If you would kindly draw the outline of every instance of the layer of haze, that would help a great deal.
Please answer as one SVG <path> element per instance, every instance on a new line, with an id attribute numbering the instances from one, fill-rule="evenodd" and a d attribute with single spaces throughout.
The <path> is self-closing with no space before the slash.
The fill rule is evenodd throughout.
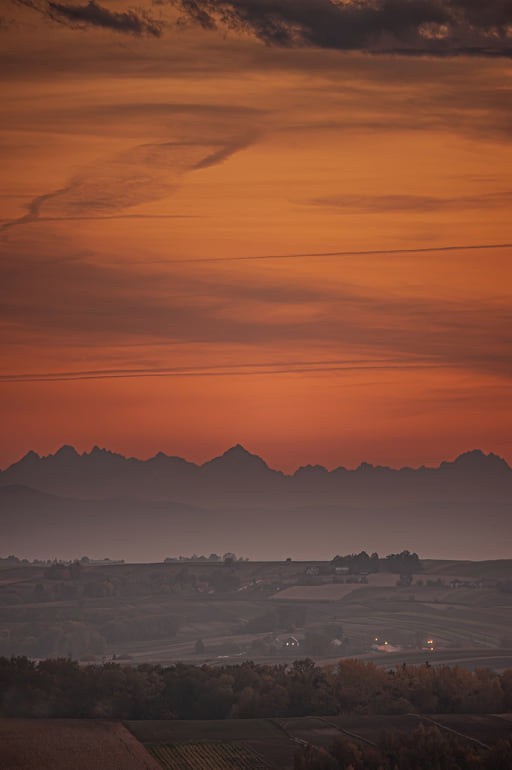
<path id="1" fill-rule="evenodd" d="M 512 299 L 510 247 L 442 249 L 511 243 L 511 59 L 502 57 L 371 54 L 303 44 L 265 45 L 252 28 L 212 29 L 178 22 L 174 8 L 155 4 L 140 29 L 121 3 L 109 2 L 107 12 L 93 2 L 79 12 L 62 4 L 6 3 L 0 23 L 2 111 L 0 154 L 2 173 L 0 256 L 1 357 L 0 362 L 0 467 L 4 467 L 30 448 L 45 454 L 68 442 L 84 450 L 96 443 L 127 454 L 147 456 L 161 450 L 202 461 L 239 441 L 285 471 L 307 462 L 354 466 L 362 460 L 392 465 L 434 463 L 476 446 L 511 459 Z M 302 255 L 288 259 L 256 257 Z"/>

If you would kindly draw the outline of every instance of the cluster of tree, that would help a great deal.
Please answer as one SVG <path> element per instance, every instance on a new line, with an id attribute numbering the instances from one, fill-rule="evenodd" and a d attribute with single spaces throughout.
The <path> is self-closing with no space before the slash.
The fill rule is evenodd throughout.
<path id="1" fill-rule="evenodd" d="M 5 557 L 0 557 L 0 566 L 5 567 L 17 566 L 21 565 L 25 566 L 29 565 L 40 566 L 45 566 L 51 564 L 51 560 L 35 560 L 31 561 L 26 558 L 20 558 L 13 554 L 11 554 Z"/>
<path id="2" fill-rule="evenodd" d="M 344 567 L 349 569 L 349 571 L 355 574 L 362 572 L 375 573 L 380 571 L 380 556 L 375 552 L 370 555 L 365 551 L 361 551 L 359 554 L 336 555 L 331 562 L 337 567 Z"/>
<path id="3" fill-rule="evenodd" d="M 163 613 L 156 608 L 150 607 L 141 612 L 122 607 L 113 612 L 92 614 L 77 610 L 67 613 L 54 613 L 53 619 L 44 619 L 44 609 L 41 607 L 41 617 L 33 615 L 31 619 L 14 622 L 0 630 L 0 655 L 19 654 L 37 658 L 66 656 L 75 659 L 92 660 L 106 653 L 107 648 L 123 652 L 123 647 L 127 642 L 163 639 L 168 639 L 175 636 L 179 628 L 179 619 L 174 615 Z M 14 617 L 22 615 L 17 609 Z"/>
<path id="4" fill-rule="evenodd" d="M 7 652 L 14 649 L 18 653 L 33 657 L 39 657 L 43 656 L 52 657 L 66 656 L 76 658 L 87 656 L 95 657 L 104 654 L 106 646 L 106 637 L 95 628 L 90 625 L 78 620 L 67 620 L 55 623 L 37 623 L 31 622 L 18 624 L 3 632 L 0 638 L 0 650 Z"/>
<path id="5" fill-rule="evenodd" d="M 401 574 L 413 574 L 422 570 L 422 565 L 417 553 L 404 550 L 399 553 L 394 553 L 388 554 L 383 560 L 376 551 L 370 555 L 364 550 L 357 554 L 337 555 L 332 559 L 332 564 L 336 567 L 345 567 L 352 573 L 356 574 L 361 573 L 375 573 L 383 571 Z"/>
<path id="6" fill-rule="evenodd" d="M 252 662 L 218 667 L 178 664 L 165 668 L 157 665 L 123 666 L 114 663 L 81 667 L 70 659 L 47 660 L 36 663 L 24 657 L 0 658 L 0 717 L 110 717 L 124 719 L 210 719 L 323 715 L 356 712 L 362 714 L 439 713 L 498 713 L 512 710 L 512 668 L 500 675 L 486 669 L 473 672 L 457 667 L 403 666 L 396 671 L 377 668 L 374 664 L 357 660 L 342 660 L 337 666 L 321 668 L 308 659 L 296 661 L 290 665 L 258 665 Z"/>
<path id="7" fill-rule="evenodd" d="M 345 738 L 340 738 L 327 749 L 309 744 L 295 755 L 294 770 L 376 770 L 417 770 L 425 768 L 429 770 L 506 770 L 512 767 L 512 740 L 502 740 L 488 750 L 479 748 L 455 736 L 442 732 L 435 726 L 422 724 L 411 734 L 392 732 L 385 733 L 377 744 L 373 746 Z"/>
<path id="8" fill-rule="evenodd" d="M 85 565 L 95 565 L 122 564 L 125 560 L 113 560 L 107 557 L 103 559 L 92 559 L 87 556 L 83 556 L 79 559 L 70 560 L 54 559 L 43 560 L 39 559 L 30 560 L 26 558 L 20 558 L 15 555 L 11 554 L 6 557 L 0 557 L 0 566 L 8 567 L 11 566 L 35 566 L 50 567 L 56 565 L 68 566 L 74 563 L 79 563 Z"/>
<path id="9" fill-rule="evenodd" d="M 207 561 L 214 562 L 220 562 L 222 561 L 230 563 L 237 561 L 249 561 L 249 558 L 241 556 L 237 557 L 235 553 L 231 552 L 226 552 L 222 557 L 215 553 L 211 553 L 209 556 L 193 554 L 190 556 L 180 555 L 177 557 L 167 557 L 164 559 L 164 563 L 171 563 L 184 561 L 201 562 Z"/>
<path id="10" fill-rule="evenodd" d="M 386 556 L 387 570 L 394 573 L 411 575 L 420 571 L 422 568 L 421 562 L 417 553 L 406 550 L 396 554 L 390 554 Z"/>

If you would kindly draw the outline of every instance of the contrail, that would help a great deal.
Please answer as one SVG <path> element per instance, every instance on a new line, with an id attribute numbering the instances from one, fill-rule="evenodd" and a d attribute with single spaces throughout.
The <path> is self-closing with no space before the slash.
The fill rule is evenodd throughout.
<path id="1" fill-rule="evenodd" d="M 439 252 L 449 252 L 463 250 L 489 250 L 505 248 L 512 248 L 512 243 L 498 243 L 496 244 L 474 244 L 403 248 L 398 248 L 367 250 L 341 250 L 321 252 L 302 252 L 286 254 L 251 255 L 219 257 L 205 257 L 175 258 L 160 260 L 140 261 L 130 264 L 175 264 L 206 263 L 271 260 L 281 260 L 309 258 L 337 257 L 352 256 L 371 256 L 403 254 L 417 254 Z"/>
<path id="2" fill-rule="evenodd" d="M 454 365 L 425 361 L 413 361 L 402 359 L 376 359 L 378 360 L 312 361 L 300 361 L 269 363 L 247 363 L 200 367 L 150 368 L 77 371 L 46 372 L 42 373 L 6 374 L 0 375 L 0 384 L 39 382 L 64 382 L 89 380 L 143 378 L 152 377 L 213 377 L 319 373 L 370 370 L 398 370 L 444 368 Z"/>

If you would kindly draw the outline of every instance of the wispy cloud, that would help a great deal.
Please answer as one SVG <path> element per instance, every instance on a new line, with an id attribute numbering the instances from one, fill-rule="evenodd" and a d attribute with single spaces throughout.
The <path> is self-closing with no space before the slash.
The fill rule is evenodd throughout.
<path id="1" fill-rule="evenodd" d="M 330 207 L 362 214 L 396 212 L 429 212 L 447 210 L 484 209 L 510 205 L 512 201 L 512 190 L 493 193 L 476 196 L 441 197 L 418 195 L 332 195 L 313 199 L 310 203 L 324 207 Z"/>
<path id="2" fill-rule="evenodd" d="M 290 47 L 309 46 L 341 50 L 362 50 L 374 53 L 393 52 L 410 55 L 428 54 L 441 56 L 463 54 L 489 55 L 510 57 L 512 53 L 510 26 L 512 22 L 512 5 L 501 0 L 493 0 L 483 3 L 472 0 L 170 0 L 171 4 L 179 8 L 183 18 L 206 29 L 224 28 L 240 31 L 249 31 L 267 44 Z"/>
<path id="3" fill-rule="evenodd" d="M 180 269 L 162 272 L 149 272 L 121 264 L 115 268 L 82 260 L 40 261 L 40 255 L 12 261 L 4 258 L 0 274 L 0 295 L 5 345 L 9 344 L 14 329 L 16 342 L 36 346 L 41 339 L 53 348 L 94 350 L 126 348 L 119 365 L 123 371 L 98 371 L 94 373 L 77 366 L 83 377 L 150 376 L 219 376 L 224 371 L 245 375 L 244 367 L 259 358 L 263 364 L 257 371 L 276 374 L 288 371 L 343 371 L 353 368 L 451 367 L 511 377 L 512 315 L 507 295 L 475 299 L 426 296 L 418 289 L 404 294 L 332 280 L 301 281 L 300 275 L 255 273 L 248 282 L 245 271 L 238 275 L 230 269 L 217 272 Z M 223 350 L 222 361 L 232 367 L 206 370 L 211 361 L 179 368 L 168 363 L 184 346 L 191 351 L 204 345 Z M 166 344 L 158 360 L 141 366 L 134 347 L 143 343 L 148 349 L 154 344 Z M 295 358 L 281 357 L 265 369 L 265 352 L 278 350 L 301 351 Z M 251 351 L 243 361 L 240 350 Z M 231 359 L 228 350 L 238 351 Z"/>

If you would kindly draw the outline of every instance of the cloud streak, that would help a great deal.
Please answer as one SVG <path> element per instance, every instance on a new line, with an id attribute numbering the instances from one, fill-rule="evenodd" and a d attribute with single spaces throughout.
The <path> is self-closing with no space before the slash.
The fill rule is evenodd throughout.
<path id="1" fill-rule="evenodd" d="M 374 360 L 301 361 L 259 362 L 242 362 L 232 365 L 176 367 L 151 367 L 110 369 L 79 371 L 59 371 L 31 373 L 0 374 L 0 383 L 60 382 L 110 379 L 125 379 L 155 377 L 226 377 L 241 376 L 320 373 L 351 371 L 444 368 L 449 365 L 435 362 L 375 358 Z"/>
<path id="2" fill-rule="evenodd" d="M 349 284 L 345 281 L 308 284 L 290 276 L 254 276 L 249 284 L 244 274 L 238 277 L 230 270 L 218 275 L 179 272 L 145 273 L 125 266 L 115 269 L 82 260 L 50 263 L 28 258 L 10 265 L 5 259 L 0 276 L 0 300 L 6 344 L 11 342 L 13 328 L 18 344 L 39 345 L 45 339 L 52 348 L 97 349 L 116 348 L 122 357 L 122 371 L 78 369 L 84 379 L 125 376 L 218 376 L 222 371 L 245 375 L 247 366 L 261 373 L 341 371 L 366 368 L 456 368 L 511 377 L 512 315 L 507 297 L 489 297 L 468 303 L 467 298 L 434 298 L 412 291 L 407 296 Z M 216 364 L 214 351 L 223 351 L 225 367 L 207 369 L 209 361 L 176 367 L 180 349 L 192 350 L 212 345 L 212 364 Z M 131 358 L 138 343 L 148 350 L 155 344 L 164 346 L 153 363 Z M 286 354 L 267 366 L 268 350 L 295 351 L 293 362 Z M 257 368 L 250 364 L 260 354 L 262 365 Z M 240 359 L 240 349 L 250 352 Z M 238 351 L 235 359 L 225 353 Z"/>
<path id="3" fill-rule="evenodd" d="M 441 56 L 465 54 L 503 56 L 512 56 L 512 40 L 510 34 L 512 19 L 512 5 L 501 0 L 489 0 L 485 3 L 473 0 L 169 0 L 171 4 L 180 9 L 183 19 L 207 29 L 221 28 L 249 32 L 267 44 L 286 47 L 314 47 L 350 51 L 357 50 L 375 53 L 392 52 L 409 55 L 426 54 Z"/>
<path id="4" fill-rule="evenodd" d="M 413 212 L 430 212 L 447 210 L 484 209 L 510 205 L 512 201 L 512 191 L 505 191 L 475 196 L 461 196 L 452 198 L 417 195 L 344 195 L 327 196 L 313 199 L 311 203 L 319 206 L 335 208 L 361 214 L 400 212 L 408 213 Z"/>
<path id="5" fill-rule="evenodd" d="M 14 228 L 43 221 L 75 220 L 86 218 L 110 218 L 127 208 L 159 200 L 173 193 L 185 174 L 223 162 L 234 153 L 248 146 L 256 138 L 253 132 L 244 135 L 208 143 L 175 141 L 138 145 L 111 158 L 92 165 L 73 178 L 67 186 L 36 197 L 27 206 L 27 213 L 20 217 L 3 223 L 0 227 L 0 233 L 6 233 Z"/>

